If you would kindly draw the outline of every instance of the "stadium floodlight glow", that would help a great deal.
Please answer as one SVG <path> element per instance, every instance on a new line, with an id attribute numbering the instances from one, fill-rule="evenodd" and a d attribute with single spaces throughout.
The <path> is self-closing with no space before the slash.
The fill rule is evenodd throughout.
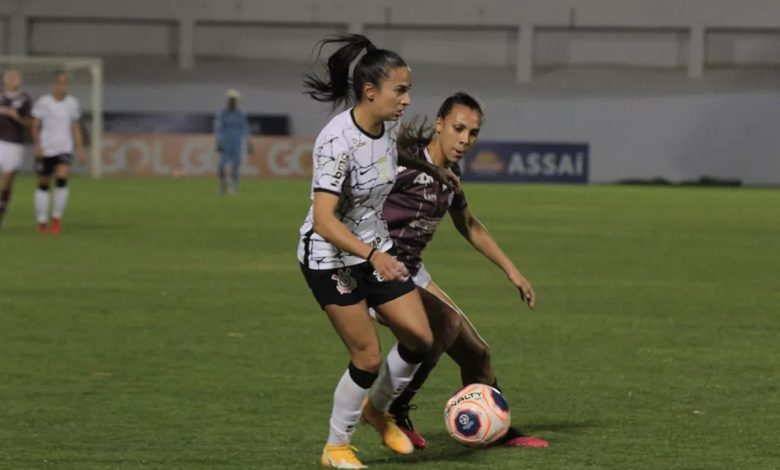
<path id="1" fill-rule="evenodd" d="M 5 69 L 11 67 L 18 69 L 26 76 L 31 74 L 35 75 L 62 71 L 80 76 L 89 75 L 87 90 L 83 91 L 84 85 L 80 81 L 72 82 L 71 93 L 79 99 L 82 113 L 89 112 L 90 116 L 89 124 L 90 144 L 90 176 L 95 177 L 101 176 L 102 170 L 101 154 L 103 131 L 103 62 L 101 58 L 87 57 L 37 56 L 0 56 L 0 68 Z M 32 97 L 34 102 L 37 97 Z M 52 81 L 48 79 L 47 84 Z"/>

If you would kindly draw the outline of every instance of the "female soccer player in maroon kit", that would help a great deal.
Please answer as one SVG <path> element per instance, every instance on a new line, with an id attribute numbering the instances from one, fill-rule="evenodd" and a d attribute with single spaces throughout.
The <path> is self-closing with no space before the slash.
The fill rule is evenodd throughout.
<path id="1" fill-rule="evenodd" d="M 398 252 L 398 259 L 405 264 L 421 295 L 434 335 L 434 347 L 404 392 L 391 405 L 390 412 L 416 448 L 424 448 L 427 442 L 415 430 L 409 418 L 410 402 L 436 364 L 439 356 L 446 351 L 460 367 L 463 385 L 480 382 L 498 388 L 496 376 L 490 361 L 490 349 L 465 314 L 431 278 L 424 266 L 421 255 L 445 214 L 449 213 L 458 231 L 480 252 L 504 271 L 510 283 L 518 289 L 521 300 L 533 308 L 536 301 L 536 295 L 531 285 L 502 250 L 487 230 L 473 214 L 469 208 L 462 190 L 458 191 L 436 182 L 426 174 L 412 168 L 400 168 L 394 186 L 384 205 L 383 216 L 387 222 L 391 238 Z M 446 99 L 440 108 L 433 127 L 408 128 L 399 137 L 399 146 L 418 158 L 444 168 L 449 168 L 458 173 L 458 163 L 477 141 L 483 117 L 483 108 L 477 100 L 465 93 L 456 93 Z M 529 436 L 512 427 L 502 441 L 502 445 L 528 447 L 547 447 L 547 442 L 533 436 Z"/>

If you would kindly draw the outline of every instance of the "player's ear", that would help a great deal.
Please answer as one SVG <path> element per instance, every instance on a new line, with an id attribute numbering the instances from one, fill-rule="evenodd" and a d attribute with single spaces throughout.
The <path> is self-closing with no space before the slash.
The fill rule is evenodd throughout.
<path id="1" fill-rule="evenodd" d="M 363 95 L 369 102 L 373 102 L 376 97 L 378 90 L 376 86 L 373 83 L 367 82 L 363 84 Z"/>
<path id="2" fill-rule="evenodd" d="M 435 132 L 436 134 L 440 134 L 443 129 L 444 122 L 442 118 L 438 116 L 437 115 L 434 125 Z"/>

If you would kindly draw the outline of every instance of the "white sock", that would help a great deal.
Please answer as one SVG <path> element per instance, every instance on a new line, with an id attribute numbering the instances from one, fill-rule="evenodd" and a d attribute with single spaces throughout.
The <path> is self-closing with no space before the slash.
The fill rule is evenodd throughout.
<path id="1" fill-rule="evenodd" d="M 48 222 L 48 216 L 50 201 L 49 194 L 49 190 L 42 190 L 39 188 L 35 190 L 34 198 L 34 202 L 36 213 L 36 218 L 38 223 L 44 223 L 44 224 Z"/>
<path id="2" fill-rule="evenodd" d="M 375 409 L 386 412 L 396 397 L 398 397 L 411 381 L 416 371 L 420 367 L 421 363 L 410 363 L 404 360 L 399 353 L 398 348 L 399 344 L 397 342 L 392 348 L 388 354 L 385 364 L 370 392 L 370 400 Z"/>
<path id="3" fill-rule="evenodd" d="M 357 384 L 350 375 L 350 371 L 348 369 L 342 376 L 335 390 L 332 412 L 330 419 L 330 430 L 327 443 L 333 445 L 341 445 L 349 443 L 359 421 L 362 409 L 362 405 L 368 393 L 368 388 L 364 388 Z"/>
<path id="4" fill-rule="evenodd" d="M 69 189 L 66 185 L 66 187 L 59 187 L 55 188 L 54 195 L 54 207 L 52 213 L 53 218 L 58 219 L 62 218 L 68 200 L 69 194 Z"/>

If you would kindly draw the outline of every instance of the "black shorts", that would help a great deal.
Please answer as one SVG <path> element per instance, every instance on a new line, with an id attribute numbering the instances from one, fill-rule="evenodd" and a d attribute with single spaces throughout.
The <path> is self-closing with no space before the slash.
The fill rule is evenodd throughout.
<path id="1" fill-rule="evenodd" d="M 364 299 L 370 307 L 375 307 L 400 297 L 416 289 L 412 279 L 389 281 L 379 281 L 372 266 L 368 261 L 360 264 L 343 268 L 320 270 L 311 269 L 302 264 L 300 266 L 307 283 L 321 307 L 333 304 L 341 306 L 355 305 Z"/>
<path id="2" fill-rule="evenodd" d="M 52 176 L 57 165 L 61 164 L 70 165 L 72 158 L 72 154 L 66 154 L 60 154 L 52 156 L 48 156 L 35 160 L 35 172 L 41 176 Z"/>

